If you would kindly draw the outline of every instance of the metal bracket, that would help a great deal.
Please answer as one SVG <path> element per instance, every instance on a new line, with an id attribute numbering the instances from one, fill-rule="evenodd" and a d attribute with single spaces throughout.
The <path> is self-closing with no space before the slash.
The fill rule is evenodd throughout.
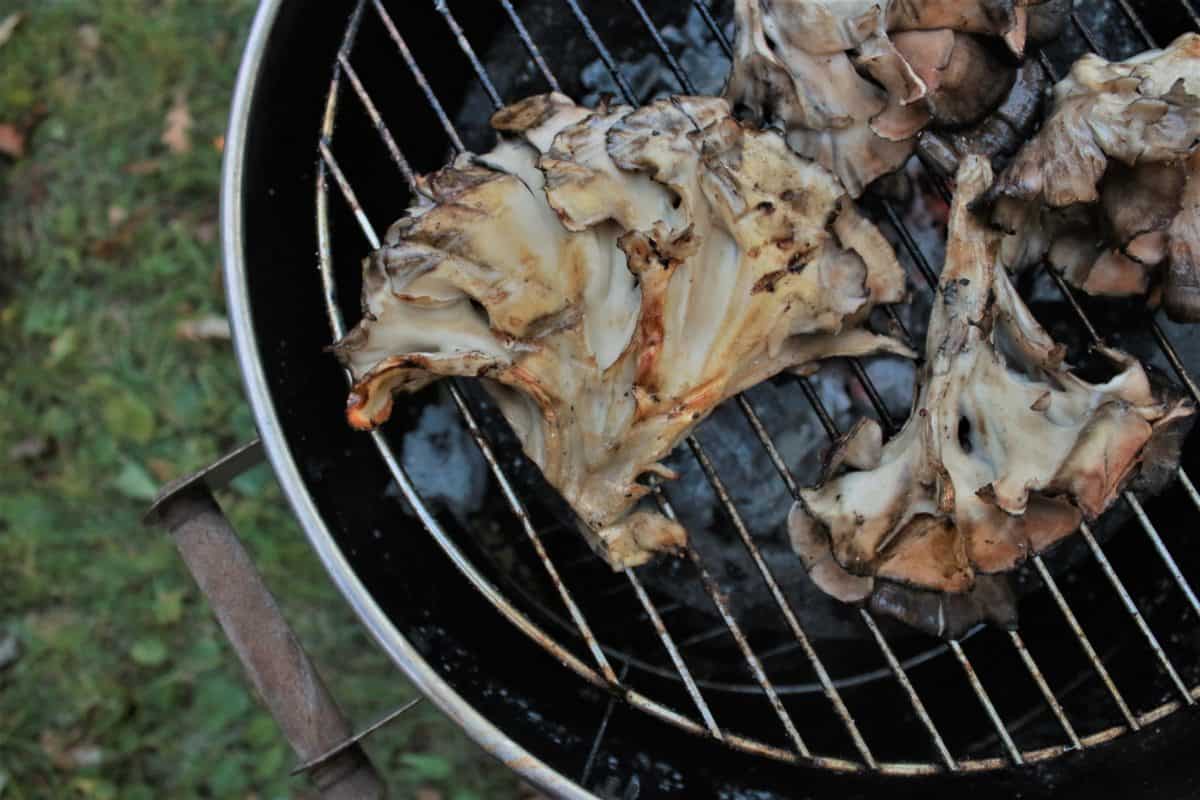
<path id="1" fill-rule="evenodd" d="M 214 497 L 212 492 L 263 460 L 262 442 L 255 438 L 202 470 L 164 486 L 145 516 L 145 521 L 169 530 L 184 561 L 210 605 L 264 706 L 270 711 L 324 800 L 378 800 L 386 796 L 384 784 L 321 678 Z"/>
<path id="2" fill-rule="evenodd" d="M 198 471 L 171 481 L 162 486 L 151 505 L 142 518 L 146 525 L 160 525 L 160 512 L 179 496 L 195 488 L 207 488 L 211 493 L 224 488 L 235 478 L 266 460 L 265 453 L 261 439 L 256 437 L 232 450 Z"/>

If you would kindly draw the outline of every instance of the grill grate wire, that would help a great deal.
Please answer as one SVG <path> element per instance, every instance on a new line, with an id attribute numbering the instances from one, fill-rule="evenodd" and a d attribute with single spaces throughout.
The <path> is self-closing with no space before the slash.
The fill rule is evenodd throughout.
<path id="1" fill-rule="evenodd" d="M 810 751 L 714 579 L 694 547 L 686 555 L 724 624 L 698 636 L 731 635 L 794 748 L 789 751 L 721 728 L 662 617 L 673 608 L 658 609 L 633 569 L 623 573 L 701 718 L 701 723 L 627 686 L 628 661 L 618 676 L 548 552 L 457 382 L 447 381 L 450 394 L 513 513 L 518 519 L 596 666 L 589 666 L 522 613 L 466 557 L 425 508 L 417 492 L 381 432 L 371 436 L 409 504 L 458 569 L 510 621 L 580 677 L 612 693 L 584 766 L 584 779 L 594 762 L 617 699 L 697 735 L 706 735 L 742 751 L 844 771 L 870 770 L 895 775 L 927 774 L 941 769 L 978 771 L 1002 767 L 1003 758 L 955 759 L 890 644 L 869 611 L 859 610 L 861 618 L 929 736 L 940 763 L 878 762 L 752 537 L 710 457 L 695 435 L 687 443 L 752 560 L 793 636 L 852 741 L 861 761 L 816 755 Z M 1090 747 L 1142 727 L 1196 701 L 1200 688 L 1189 690 L 1086 524 L 1080 529 L 1090 551 L 1181 697 L 1138 716 L 1131 710 L 1040 555 L 1031 560 L 1090 663 L 1126 722 L 1080 738 L 1018 631 L 1008 632 L 1010 642 L 1066 736 L 1066 744 L 1021 752 L 960 642 L 949 645 L 1012 763 L 1047 760 L 1071 749 Z M 346 333 L 335 287 L 329 213 L 330 176 L 372 248 L 378 248 L 380 240 L 331 150 L 342 76 L 346 78 L 411 191 L 419 192 L 414 172 L 349 59 L 367 6 L 371 5 L 457 153 L 467 148 L 381 0 L 359 0 L 350 16 L 334 70 L 320 136 L 317 187 L 319 258 L 326 306 L 334 336 Z M 1128 491 L 1124 497 L 1191 608 L 1200 616 L 1200 602 L 1139 501 Z M 563 0 L 628 102 L 636 105 L 638 99 L 578 0 Z M 504 103 L 446 0 L 433 1 L 494 107 Z M 799 487 L 748 397 L 742 394 L 736 402 L 793 497 L 799 499 Z M 683 91 L 694 93 L 694 86 L 640 0 L 627 0 Z M 930 289 L 936 290 L 937 275 L 890 202 L 882 202 L 882 211 Z M 552 90 L 562 89 L 511 0 L 499 0 L 531 59 Z M 1153 338 L 1193 399 L 1200 405 L 1200 391 L 1164 331 L 1153 321 Z M 894 432 L 896 425 L 861 362 L 853 359 L 850 366 L 887 432 Z M 1104 341 L 1061 276 L 1046 268 L 1094 344 Z M 800 388 L 831 439 L 840 431 L 809 380 L 801 378 Z M 731 43 L 703 0 L 691 0 L 727 56 L 732 54 Z M 1148 47 L 1158 46 L 1127 0 L 1116 0 Z M 1200 510 L 1200 493 L 1181 466 L 1177 481 L 1193 504 Z M 1076 12 L 1073 24 L 1092 51 L 1101 52 L 1096 39 Z M 664 487 L 654 483 L 654 495 L 665 515 L 675 517 Z M 1199 29 L 1200 19 L 1188 0 L 1177 0 Z M 1042 63 L 1056 81 L 1057 73 L 1043 54 Z M 701 639 L 695 635 L 682 642 L 683 648 Z"/>

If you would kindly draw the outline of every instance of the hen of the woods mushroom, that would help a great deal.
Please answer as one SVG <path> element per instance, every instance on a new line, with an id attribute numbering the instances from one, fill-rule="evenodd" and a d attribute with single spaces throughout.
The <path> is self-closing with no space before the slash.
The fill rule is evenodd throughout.
<path id="1" fill-rule="evenodd" d="M 736 0 L 737 33 L 734 62 L 724 94 L 738 110 L 745 110 L 757 122 L 782 127 L 792 148 L 833 170 L 855 198 L 876 179 L 901 167 L 919 145 L 930 160 L 952 174 L 959 158 L 969 153 L 1013 152 L 1033 127 L 1044 77 L 1035 59 L 1019 64 L 1027 48 L 1056 38 L 1069 16 L 1072 0 Z"/>
<path id="2" fill-rule="evenodd" d="M 1095 55 L 1084 56 L 1054 90 L 1054 110 L 1039 134 L 1022 148 L 985 199 L 995 224 L 1014 234 L 1005 241 L 1004 258 L 1010 268 L 1021 269 L 1046 259 L 1072 283 L 1091 294 L 1113 296 L 1147 295 L 1176 321 L 1200 322 L 1200 129 L 1200 36 L 1188 33 L 1164 50 L 1150 51 L 1123 62 L 1110 63 Z"/>
<path id="3" fill-rule="evenodd" d="M 675 97 L 637 110 L 624 106 L 588 110 L 559 95 L 543 95 L 503 109 L 493 119 L 493 127 L 512 136 L 484 156 L 465 156 L 420 181 L 418 202 L 388 232 L 384 246 L 365 261 L 364 318 L 335 348 L 355 378 L 347 413 L 352 426 L 371 429 L 389 417 L 395 393 L 413 392 L 444 376 L 480 377 L 534 463 L 576 511 L 590 544 L 615 567 L 631 566 L 686 543 L 683 528 L 655 511 L 637 509 L 648 474 L 673 477 L 659 461 L 721 401 L 785 369 L 811 369 L 820 358 L 883 352 L 911 355 L 899 344 L 860 325 L 875 304 L 900 301 L 904 293 L 903 272 L 886 240 L 857 211 L 831 173 L 791 152 L 778 135 L 748 129 L 733 119 L 723 99 Z"/>
<path id="4" fill-rule="evenodd" d="M 1102 351 L 1116 375 L 1098 386 L 1078 378 L 1063 361 L 1065 351 L 1038 325 L 1011 285 L 1000 256 L 1002 236 L 968 209 L 992 182 L 991 166 L 981 157 L 968 157 L 958 173 L 946 261 L 928 331 L 919 393 L 905 428 L 885 444 L 875 423 L 861 422 L 832 450 L 821 486 L 804 490 L 788 521 L 792 543 L 818 587 L 844 602 L 862 602 L 936 634 L 955 636 L 983 617 L 1004 624 L 1015 622 L 1015 602 L 1002 574 L 1074 532 L 1082 521 L 1102 514 L 1125 487 L 1159 481 L 1177 465 L 1182 434 L 1191 423 L 1192 407 L 1153 385 L 1136 360 L 1115 350 Z"/>

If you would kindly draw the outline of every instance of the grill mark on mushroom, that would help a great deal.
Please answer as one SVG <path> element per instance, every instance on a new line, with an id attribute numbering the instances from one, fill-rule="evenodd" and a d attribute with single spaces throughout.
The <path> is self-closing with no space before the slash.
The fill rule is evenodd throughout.
<path id="1" fill-rule="evenodd" d="M 865 603 L 939 635 L 956 635 L 978 619 L 1016 620 L 1010 595 L 980 577 L 1007 572 L 1071 534 L 1082 519 L 1099 517 L 1136 477 L 1146 456 L 1157 459 L 1150 469 L 1159 474 L 1178 463 L 1178 442 L 1195 409 L 1163 386 L 1154 384 L 1136 359 L 1113 349 L 1099 351 L 1114 366 L 1115 376 L 1101 384 L 1086 383 L 1063 364 L 1063 349 L 1037 324 L 1011 284 L 1000 258 L 1002 233 L 987 226 L 968 209 L 993 181 L 987 159 L 970 155 L 958 172 L 945 266 L 926 341 L 926 359 L 913 412 L 902 430 L 885 445 L 876 422 L 862 421 L 836 446 L 821 484 L 804 490 L 788 521 L 792 542 L 818 586 L 833 596 Z M 945 621 L 952 606 L 954 624 Z"/>
<path id="2" fill-rule="evenodd" d="M 679 524 L 637 504 L 648 493 L 644 475 L 675 476 L 659 462 L 723 400 L 785 369 L 811 370 L 823 358 L 884 352 L 912 356 L 902 345 L 861 326 L 872 307 L 904 298 L 904 272 L 880 232 L 859 215 L 832 173 L 790 151 L 778 134 L 745 128 L 732 117 L 725 100 L 677 97 L 636 110 L 621 105 L 582 110 L 563 95 L 542 95 L 498 111 L 492 124 L 511 136 L 484 156 L 465 156 L 422 180 L 423 196 L 387 234 L 385 244 L 364 261 L 364 319 L 334 349 L 355 377 L 346 416 L 356 428 L 374 428 L 388 419 L 395 394 L 417 390 L 444 376 L 480 377 L 531 459 L 576 511 L 588 542 L 616 568 L 635 565 L 686 543 Z M 774 290 L 754 292 L 766 280 Z"/>

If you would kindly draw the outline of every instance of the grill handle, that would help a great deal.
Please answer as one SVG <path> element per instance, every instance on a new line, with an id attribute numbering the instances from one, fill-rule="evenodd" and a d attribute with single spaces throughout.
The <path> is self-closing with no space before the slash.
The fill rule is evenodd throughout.
<path id="1" fill-rule="evenodd" d="M 146 520 L 168 529 L 182 558 L 208 602 L 263 704 L 267 707 L 302 762 L 315 762 L 307 772 L 324 800 L 382 800 L 387 792 L 376 770 L 359 744 L 344 745 L 352 736 L 350 726 L 310 660 L 213 495 L 209 484 L 217 470 L 209 470 L 164 488 Z M 234 454 L 243 463 L 254 461 L 253 445 Z"/>

